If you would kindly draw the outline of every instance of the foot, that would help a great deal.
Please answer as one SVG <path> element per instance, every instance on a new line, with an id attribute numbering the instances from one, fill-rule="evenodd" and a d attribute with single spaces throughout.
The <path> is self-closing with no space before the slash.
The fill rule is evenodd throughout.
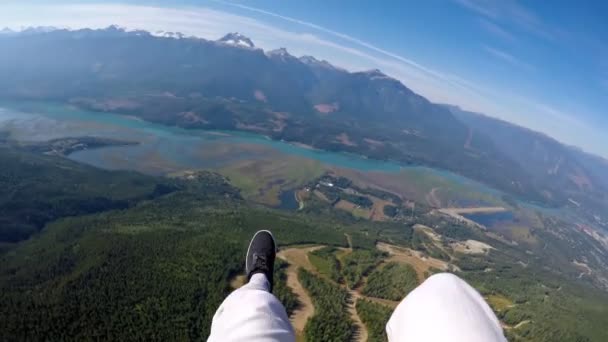
<path id="1" fill-rule="evenodd" d="M 276 245 L 273 237 L 270 231 L 264 230 L 259 230 L 253 237 L 249 245 L 246 258 L 246 271 L 248 282 L 255 273 L 263 273 L 269 281 L 269 292 L 272 292 L 273 282 L 273 275 L 274 263 L 276 255 Z"/>

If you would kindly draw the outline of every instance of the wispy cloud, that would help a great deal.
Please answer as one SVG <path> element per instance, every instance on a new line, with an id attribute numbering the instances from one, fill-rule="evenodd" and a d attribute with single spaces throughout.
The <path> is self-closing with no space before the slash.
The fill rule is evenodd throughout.
<path id="1" fill-rule="evenodd" d="M 586 130 L 590 129 L 589 125 L 583 121 L 579 119 L 574 115 L 565 113 L 547 104 L 536 102 L 532 104 L 548 119 L 550 119 L 546 121 L 556 120 L 562 122 L 568 123 L 573 128 L 577 128 Z"/>
<path id="2" fill-rule="evenodd" d="M 464 107 L 481 111 L 484 108 L 476 105 L 482 97 L 480 89 L 456 75 L 444 73 L 351 36 L 308 22 L 247 6 L 231 3 L 230 5 L 304 26 L 328 35 L 334 39 L 326 39 L 310 33 L 296 33 L 273 26 L 259 20 L 222 11 L 199 7 L 179 8 L 169 8 L 145 6 L 109 4 L 97 4 L 38 6 L 29 8 L 19 5 L 18 11 L 0 10 L 0 22 L 7 26 L 49 25 L 76 28 L 86 27 L 99 28 L 114 24 L 126 27 L 150 30 L 179 31 L 187 35 L 192 35 L 210 39 L 217 39 L 227 32 L 240 31 L 250 36 L 257 46 L 267 49 L 286 47 L 296 55 L 311 54 L 330 61 L 349 70 L 359 70 L 373 68 L 378 68 L 401 80 L 409 87 L 435 101 L 454 103 Z"/>
<path id="3" fill-rule="evenodd" d="M 493 56 L 498 58 L 516 67 L 520 68 L 525 69 L 529 71 L 535 70 L 535 67 L 529 64 L 522 61 L 511 54 L 501 50 L 487 46 L 483 46 L 484 50 Z"/>
<path id="4" fill-rule="evenodd" d="M 562 35 L 562 31 L 557 28 L 552 27 L 547 24 L 531 10 L 521 5 L 515 0 L 453 0 L 458 4 L 480 15 L 498 22 L 502 22 L 511 24 L 521 30 L 529 32 L 539 37 L 552 41 L 557 41 Z"/>
<path id="5" fill-rule="evenodd" d="M 266 15 L 304 26 L 343 40 L 390 59 L 373 56 L 360 50 L 347 47 L 335 43 L 323 42 L 324 45 L 347 51 L 359 56 L 365 57 L 383 68 L 385 72 L 404 81 L 408 86 L 430 98 L 438 102 L 457 104 L 461 106 L 480 111 L 490 108 L 486 105 L 479 106 L 480 103 L 487 103 L 482 86 L 477 85 L 460 76 L 435 70 L 402 56 L 379 47 L 370 43 L 343 33 L 309 22 L 253 7 L 220 0 L 212 0 L 212 1 Z"/>
<path id="6" fill-rule="evenodd" d="M 512 43 L 517 41 L 517 37 L 505 29 L 494 23 L 486 19 L 480 18 L 479 21 L 480 26 L 487 32 L 495 36 L 504 40 Z"/>
<path id="7" fill-rule="evenodd" d="M 216 39 L 228 32 L 239 31 L 251 37 L 256 45 L 267 50 L 286 46 L 294 55 L 313 55 L 350 70 L 377 68 L 402 81 L 410 88 L 434 101 L 458 105 L 464 108 L 497 116 L 550 134 L 555 132 L 560 137 L 568 137 L 566 133 L 572 125 L 571 118 L 567 114 L 536 105 L 532 101 L 506 91 L 495 84 L 485 84 L 448 72 L 427 66 L 362 40 L 312 23 L 241 5 L 236 5 L 259 15 L 253 17 L 200 7 L 171 8 L 136 5 L 102 4 L 60 4 L 31 6 L 1 3 L 0 8 L 0 23 L 11 28 L 44 25 L 78 28 L 102 28 L 114 24 L 133 29 L 175 31 L 208 39 Z M 286 30 L 261 19 L 265 15 L 299 25 L 309 30 L 294 29 Z M 517 64 L 517 58 L 491 47 L 487 52 L 507 62 Z M 550 130 L 544 122 L 549 114 L 552 118 Z"/>
<path id="8" fill-rule="evenodd" d="M 390 58 L 400 61 L 429 74 L 442 79 L 446 80 L 445 76 L 438 72 L 397 54 L 378 47 L 370 43 L 340 32 L 335 31 L 313 23 L 286 16 L 260 9 L 240 4 L 232 3 L 219 0 L 213 0 L 213 1 L 224 4 L 259 13 L 277 18 L 308 27 L 355 44 Z"/>
<path id="9" fill-rule="evenodd" d="M 608 93 L 608 59 L 606 59 L 608 56 L 608 50 L 602 50 L 599 55 L 603 58 L 601 59 L 599 63 L 599 70 L 597 78 L 597 82 L 600 88 L 601 89 L 607 93 Z"/>
<path id="10" fill-rule="evenodd" d="M 598 80 L 599 84 L 602 88 L 604 90 L 607 92 L 608 92 L 608 76 L 601 78 L 600 77 L 599 82 Z"/>

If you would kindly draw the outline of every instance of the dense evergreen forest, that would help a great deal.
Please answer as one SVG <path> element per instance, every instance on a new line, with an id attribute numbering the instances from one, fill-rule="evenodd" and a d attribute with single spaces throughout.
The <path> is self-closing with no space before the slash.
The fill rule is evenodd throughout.
<path id="1" fill-rule="evenodd" d="M 176 193 L 152 202 L 147 202 L 127 211 L 113 211 L 93 216 L 64 219 L 50 225 L 43 233 L 3 256 L 0 277 L 1 294 L 0 329 L 8 339 L 85 339 L 92 336 L 106 340 L 121 340 L 125 338 L 175 340 L 199 340 L 207 336 L 212 315 L 229 291 L 227 280 L 242 271 L 247 241 L 257 229 L 271 226 L 275 235 L 281 244 L 327 241 L 339 245 L 344 243 L 344 234 L 332 228 L 312 226 L 300 219 L 270 211 L 250 208 L 222 199 L 216 202 L 200 198 L 198 194 Z M 295 306 L 295 299 L 279 284 L 276 292 L 291 311 Z M 284 277 L 279 275 L 278 282 L 284 281 Z"/>
<path id="2" fill-rule="evenodd" d="M 371 301 L 363 299 L 359 299 L 356 305 L 356 309 L 358 313 L 368 330 L 368 342 L 386 342 L 387 339 L 385 327 L 393 311 L 393 310 L 383 305 L 371 302 Z"/>
<path id="3" fill-rule="evenodd" d="M 387 255 L 374 249 L 370 250 L 359 250 L 355 249 L 352 253 L 347 254 L 342 260 L 342 273 L 348 287 L 353 288 L 359 284 L 363 277 L 367 275 L 381 260 L 381 259 Z"/>
<path id="4" fill-rule="evenodd" d="M 346 308 L 349 297 L 348 292 L 340 287 L 309 272 L 302 268 L 300 268 L 298 275 L 300 281 L 312 298 L 315 309 L 315 314 L 307 323 L 305 329 L 305 336 L 308 341 L 329 341 L 334 342 L 345 341 L 349 341 L 353 333 L 352 322 L 346 311 Z"/>
<path id="5" fill-rule="evenodd" d="M 125 209 L 140 201 L 153 198 L 176 190 L 178 188 L 170 180 L 146 176 L 133 172 L 109 172 L 60 158 L 19 151 L 0 144 L 0 226 L 0 242 L 16 242 L 25 239 L 42 228 L 47 223 L 62 217 L 81 215 L 115 209 Z"/>
<path id="6" fill-rule="evenodd" d="M 412 290 L 419 284 L 416 273 L 412 266 L 405 264 L 400 264 L 393 262 L 387 264 L 371 273 L 362 292 L 366 295 L 373 297 L 381 298 L 396 301 L 400 301 Z"/>
<path id="7" fill-rule="evenodd" d="M 49 194 L 55 186 L 70 184 L 72 188 L 84 190 L 66 195 L 86 197 L 97 192 L 113 195 L 112 191 L 134 197 L 141 196 L 145 199 L 132 204 L 129 210 L 109 208 L 97 215 L 65 217 L 47 225 L 41 233 L 1 254 L 0 281 L 0 328 L 3 340 L 81 340 L 91 338 L 107 340 L 143 339 L 172 340 L 204 340 L 208 334 L 212 316 L 224 297 L 229 293 L 228 280 L 243 271 L 243 259 L 249 239 L 256 230 L 271 227 L 280 244 L 322 242 L 342 246 L 346 244 L 344 233 L 334 226 L 310 223 L 307 219 L 265 208 L 251 207 L 239 199 L 238 190 L 231 187 L 219 175 L 205 172 L 192 184 L 181 183 L 178 190 L 149 201 L 148 191 L 152 192 L 166 181 L 130 173 L 98 171 L 67 160 L 19 153 L 17 158 L 11 157 L 13 152 L 3 155 L 3 160 L 25 162 L 24 172 L 31 169 L 30 173 L 9 173 L 8 162 L 2 174 L 17 191 L 34 186 L 41 188 L 46 184 Z M 297 307 L 297 301 L 289 289 L 285 287 L 284 264 L 277 263 L 276 293 L 290 311 Z M 20 202 L 22 207 L 34 212 L 43 211 L 36 200 L 38 194 L 29 201 Z M 62 202 L 63 198 L 49 196 L 43 199 L 52 206 Z M 129 187 L 135 176 L 140 176 L 140 181 Z M 93 180 L 101 185 L 97 188 L 88 183 Z M 13 202 L 5 201 L 4 210 Z"/>

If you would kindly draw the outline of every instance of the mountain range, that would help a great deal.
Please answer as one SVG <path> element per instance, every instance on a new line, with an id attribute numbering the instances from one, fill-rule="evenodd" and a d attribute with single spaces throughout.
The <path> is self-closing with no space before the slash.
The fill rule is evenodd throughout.
<path id="1" fill-rule="evenodd" d="M 398 301 L 435 272 L 454 272 L 480 292 L 496 315 L 508 341 L 608 341 L 608 242 L 605 218 L 608 161 L 534 131 L 450 105 L 432 103 L 379 70 L 351 72 L 310 56 L 293 56 L 284 48 L 264 52 L 243 34 L 231 33 L 213 42 L 175 32 L 128 31 L 120 28 L 69 30 L 44 27 L 0 32 L 0 101 L 2 120 L 42 114 L 48 109 L 70 117 L 66 136 L 48 141 L 47 134 L 29 136 L 14 130 L 0 131 L 0 333 L 2 340 L 140 340 L 205 341 L 217 308 L 240 282 L 248 240 L 261 227 L 272 230 L 282 254 L 275 262 L 273 292 L 294 322 L 303 322 L 296 340 L 386 340 L 385 325 Z M 490 190 L 449 172 L 410 167 L 399 172 L 360 170 L 275 151 L 240 138 L 252 134 L 196 134 L 151 124 L 142 120 L 189 129 L 217 129 L 253 132 L 277 140 L 284 140 L 321 149 L 454 171 L 503 191 Z M 246 155 L 212 170 L 182 163 L 151 176 L 133 171 L 100 169 L 80 162 L 72 152 L 90 153 L 91 159 L 113 159 L 108 146 L 124 146 L 115 154 L 130 159 L 129 148 L 141 147 L 142 172 L 155 168 L 154 162 L 172 154 L 202 161 L 206 152 L 223 157 L 241 153 Z M 296 205 L 274 208 L 272 203 L 256 201 L 256 196 L 288 198 Z M 38 130 L 53 133 L 56 126 L 34 118 Z M 106 117 L 129 123 L 124 126 L 104 125 Z M 175 131 L 186 139 L 165 139 L 165 134 Z M 95 136 L 103 130 L 112 130 L 111 139 Z M 124 119 L 109 112 L 133 116 L 143 120 Z M 328 158 L 345 156 L 336 153 L 322 153 Z M 476 213 L 489 221 L 474 218 L 465 212 Z M 209 135 L 211 144 L 199 143 Z M 186 146 L 201 154 L 186 153 Z"/>
<path id="2" fill-rule="evenodd" d="M 241 34 L 231 33 L 216 41 L 184 36 L 179 33 L 132 31 L 113 26 L 99 30 L 85 29 L 79 30 L 40 28 L 26 29 L 18 33 L 7 30 L 0 37 L 0 98 L 62 101 L 97 111 L 113 111 L 138 116 L 146 120 L 189 128 L 232 129 L 250 131 L 278 139 L 306 144 L 319 149 L 357 153 L 371 158 L 444 168 L 490 185 L 508 194 L 548 205 L 573 205 L 588 202 L 599 208 L 605 204 L 603 195 L 608 187 L 608 162 L 562 144 L 541 134 L 489 117 L 434 103 L 415 93 L 399 81 L 377 70 L 350 72 L 310 56 L 295 57 L 283 48 L 266 52 L 256 47 L 250 39 Z"/>

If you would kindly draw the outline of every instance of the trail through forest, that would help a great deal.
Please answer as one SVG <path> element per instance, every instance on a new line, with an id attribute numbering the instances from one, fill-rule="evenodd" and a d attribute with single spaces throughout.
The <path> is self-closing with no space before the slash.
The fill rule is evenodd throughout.
<path id="1" fill-rule="evenodd" d="M 321 249 L 323 245 L 300 247 L 290 247 L 279 251 L 278 257 L 288 262 L 289 266 L 286 270 L 287 278 L 287 284 L 297 296 L 301 305 L 292 315 L 290 319 L 298 336 L 301 338 L 308 319 L 314 315 L 315 309 L 312 301 L 309 295 L 298 279 L 298 268 L 303 268 L 319 276 L 318 271 L 309 260 L 308 253 Z M 382 251 L 388 252 L 390 256 L 382 264 L 393 261 L 401 263 L 410 263 L 416 270 L 421 282 L 425 278 L 424 273 L 431 267 L 442 269 L 448 269 L 448 264 L 437 259 L 412 254 L 411 250 L 383 243 L 378 243 L 377 248 Z M 347 309 L 349 314 L 355 325 L 356 331 L 353 340 L 357 342 L 367 341 L 369 335 L 367 328 L 358 314 L 356 308 L 357 299 L 362 298 L 394 309 L 400 302 L 365 296 L 361 292 L 368 278 L 364 277 L 358 286 L 352 289 L 343 284 L 337 284 L 348 291 L 350 299 Z M 349 235 L 345 233 L 349 248 L 340 248 L 346 254 L 352 253 L 352 241 Z"/>
<path id="2" fill-rule="evenodd" d="M 313 247 L 295 248 L 289 248 L 279 251 L 278 257 L 288 262 L 289 266 L 286 270 L 287 280 L 287 284 L 297 296 L 300 303 L 300 306 L 295 310 L 290 318 L 292 324 L 297 334 L 302 335 L 305 326 L 308 319 L 314 315 L 314 306 L 310 297 L 299 281 L 298 276 L 298 269 L 302 267 L 312 272 L 316 271 L 308 259 L 308 253 L 322 248 L 324 246 L 311 246 Z"/>

